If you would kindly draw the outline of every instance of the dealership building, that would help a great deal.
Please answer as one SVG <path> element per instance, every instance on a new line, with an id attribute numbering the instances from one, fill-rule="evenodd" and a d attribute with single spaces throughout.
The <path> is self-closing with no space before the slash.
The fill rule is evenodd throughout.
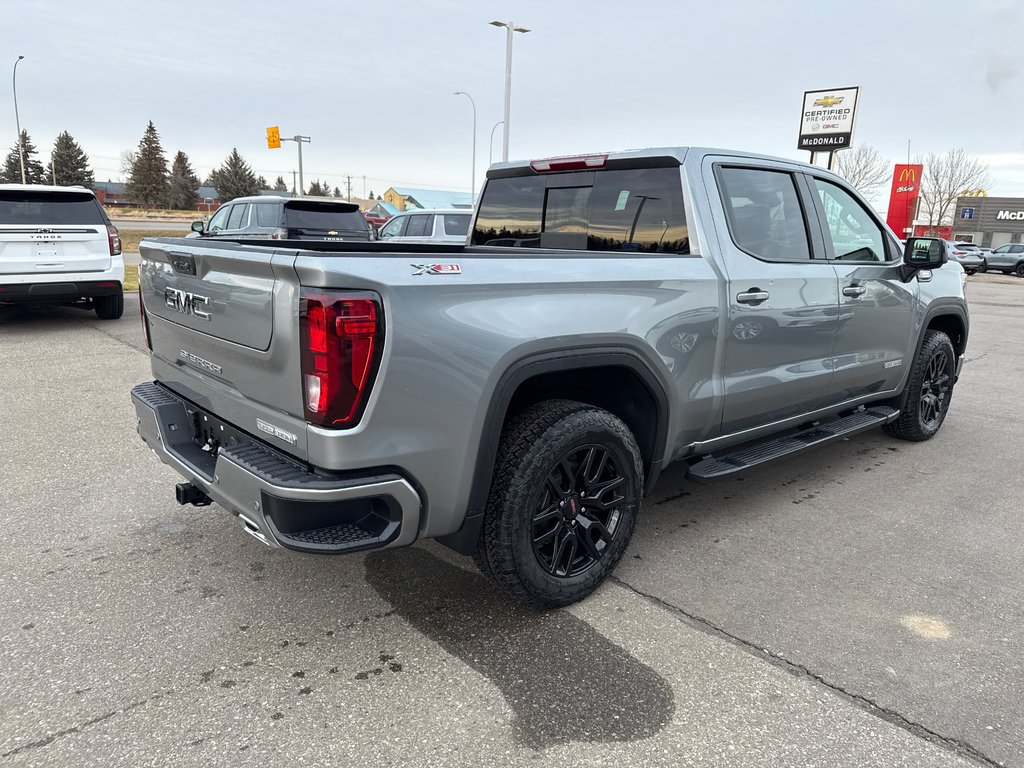
<path id="1" fill-rule="evenodd" d="M 1018 243 L 1024 241 L 1024 198 L 962 196 L 957 199 L 953 222 L 953 239 L 957 241 L 965 241 L 993 248 L 1009 243 Z"/>

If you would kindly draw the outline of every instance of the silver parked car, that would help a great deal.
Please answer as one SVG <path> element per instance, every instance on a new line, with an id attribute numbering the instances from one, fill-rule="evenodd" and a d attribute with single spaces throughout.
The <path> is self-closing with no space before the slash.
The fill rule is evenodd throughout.
<path id="1" fill-rule="evenodd" d="M 1000 246 L 992 251 L 987 257 L 988 265 L 994 270 L 999 270 L 1006 274 L 1015 274 L 1020 277 L 1024 277 L 1024 243 L 1011 243 Z"/>
<path id="2" fill-rule="evenodd" d="M 960 263 L 967 275 L 972 275 L 978 272 L 985 272 L 987 268 L 987 261 L 979 248 L 971 243 L 944 241 L 949 259 Z"/>
<path id="3" fill-rule="evenodd" d="M 415 209 L 398 213 L 380 229 L 377 236 L 379 240 L 391 240 L 410 243 L 454 243 L 465 244 L 473 211 L 463 209 L 425 210 Z"/>

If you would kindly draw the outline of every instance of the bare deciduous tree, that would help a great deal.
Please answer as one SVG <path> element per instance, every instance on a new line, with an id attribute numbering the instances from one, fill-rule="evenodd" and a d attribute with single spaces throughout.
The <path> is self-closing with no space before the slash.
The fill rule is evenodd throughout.
<path id="1" fill-rule="evenodd" d="M 929 154 L 923 162 L 924 166 L 921 188 L 921 200 L 919 212 L 919 218 L 926 220 L 931 227 L 951 223 L 956 200 L 964 191 L 988 187 L 992 182 L 985 165 L 962 149 L 954 149 L 943 155 Z"/>
<path id="2" fill-rule="evenodd" d="M 124 178 L 128 178 L 135 163 L 137 154 L 135 150 L 130 149 L 124 150 L 120 153 L 120 167 L 121 173 Z"/>
<path id="3" fill-rule="evenodd" d="M 860 145 L 856 149 L 839 152 L 836 158 L 836 172 L 843 177 L 862 194 L 869 199 L 873 197 L 891 178 L 892 164 L 880 156 L 877 150 L 869 145 Z"/>

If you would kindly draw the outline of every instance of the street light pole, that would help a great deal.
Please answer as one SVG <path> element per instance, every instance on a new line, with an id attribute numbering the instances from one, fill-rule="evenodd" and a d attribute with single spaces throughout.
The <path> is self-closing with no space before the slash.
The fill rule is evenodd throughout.
<path id="1" fill-rule="evenodd" d="M 503 121 L 498 121 L 492 128 L 490 133 L 489 146 L 489 160 L 488 165 L 490 166 L 493 162 L 492 157 L 493 149 L 493 145 L 494 131 L 499 125 L 503 125 Z"/>
<path id="2" fill-rule="evenodd" d="M 302 144 L 311 142 L 311 138 L 308 136 L 297 135 L 292 137 L 281 137 L 281 141 L 295 141 L 298 146 L 298 174 L 299 186 L 297 196 L 301 198 L 304 194 L 303 168 L 302 155 Z"/>
<path id="3" fill-rule="evenodd" d="M 470 94 L 460 91 L 452 95 L 465 95 L 470 100 L 473 113 L 472 157 L 471 170 L 471 185 L 470 189 L 471 195 L 475 200 L 475 167 L 476 145 L 476 134 L 477 132 L 475 103 Z"/>
<path id="4" fill-rule="evenodd" d="M 498 27 L 503 27 L 507 29 L 505 75 L 503 145 L 502 160 L 508 162 L 511 83 L 513 32 L 528 33 L 529 29 L 515 26 L 514 22 L 493 21 L 489 24 Z"/>
<path id="5" fill-rule="evenodd" d="M 26 184 L 26 177 L 24 159 L 24 145 L 20 125 L 20 120 L 18 110 L 16 86 L 16 79 L 17 65 L 25 57 L 20 54 L 14 64 L 12 79 L 12 83 L 16 121 L 18 141 L 21 175 L 23 184 Z"/>

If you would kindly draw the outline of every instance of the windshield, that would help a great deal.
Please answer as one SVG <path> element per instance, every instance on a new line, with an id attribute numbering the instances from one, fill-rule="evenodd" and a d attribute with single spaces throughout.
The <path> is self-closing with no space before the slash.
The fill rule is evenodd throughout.
<path id="1" fill-rule="evenodd" d="M 48 226 L 75 225 L 106 225 L 108 220 L 102 208 L 91 194 L 84 192 L 47 192 L 0 190 L 0 225 Z"/>

